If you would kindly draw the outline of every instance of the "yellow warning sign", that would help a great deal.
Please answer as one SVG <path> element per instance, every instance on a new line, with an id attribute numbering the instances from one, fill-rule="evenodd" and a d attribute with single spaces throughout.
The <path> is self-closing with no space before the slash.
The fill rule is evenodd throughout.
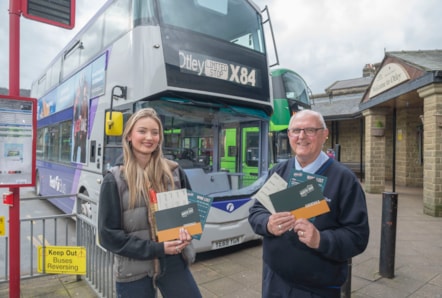
<path id="1" fill-rule="evenodd" d="M 0 236 L 4 236 L 5 234 L 5 216 L 0 216 Z"/>
<path id="2" fill-rule="evenodd" d="M 38 272 L 42 273 L 65 274 L 86 275 L 86 248 L 77 246 L 38 246 Z M 45 264 L 43 267 L 43 263 Z"/>

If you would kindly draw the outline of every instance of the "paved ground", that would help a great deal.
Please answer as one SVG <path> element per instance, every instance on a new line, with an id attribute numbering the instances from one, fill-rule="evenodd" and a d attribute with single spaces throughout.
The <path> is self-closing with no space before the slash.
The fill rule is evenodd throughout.
<path id="1" fill-rule="evenodd" d="M 383 265 L 384 277 L 379 274 L 379 270 L 382 212 L 382 195 L 367 194 L 371 231 L 370 241 L 366 252 L 352 259 L 351 297 L 361 298 L 378 297 L 410 297 L 417 298 L 432 297 L 442 297 L 442 218 L 436 218 L 422 214 L 422 189 L 404 188 L 395 189 L 398 194 L 398 204 L 395 249 L 394 258 L 390 258 L 390 264 L 395 266 Z M 199 255 L 196 262 L 191 269 L 205 298 L 220 297 L 256 298 L 261 296 L 261 247 L 260 242 L 253 242 L 242 246 Z M 21 286 L 21 297 L 98 297 L 85 281 L 76 281 L 75 276 L 63 275 L 55 275 L 22 281 Z M 8 284 L 0 284 L 0 297 L 9 297 Z M 393 278 L 385 277 L 385 273 L 393 273 Z"/>

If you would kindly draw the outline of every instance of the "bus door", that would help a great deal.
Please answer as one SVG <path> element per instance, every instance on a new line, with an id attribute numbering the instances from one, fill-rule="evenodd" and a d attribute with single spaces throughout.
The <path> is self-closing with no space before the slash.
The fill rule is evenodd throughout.
<path id="1" fill-rule="evenodd" d="M 240 164 L 240 168 L 239 172 L 243 174 L 242 177 L 242 187 L 247 186 L 251 184 L 256 181 L 259 176 L 259 173 L 261 150 L 260 150 L 262 142 L 260 135 L 259 122 L 256 122 L 241 126 L 241 134 L 240 132 L 242 148 L 241 146 Z"/>
<path id="2" fill-rule="evenodd" d="M 228 172 L 231 180 L 232 188 L 240 187 L 239 188 L 252 184 L 257 179 L 259 174 L 260 146 L 261 139 L 260 136 L 259 123 L 249 123 L 234 127 L 222 128 L 220 134 L 220 170 Z"/>

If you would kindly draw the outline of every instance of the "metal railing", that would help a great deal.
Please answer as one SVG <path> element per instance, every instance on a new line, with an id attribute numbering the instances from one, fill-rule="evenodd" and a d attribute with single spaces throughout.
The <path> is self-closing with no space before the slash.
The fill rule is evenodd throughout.
<path id="1" fill-rule="evenodd" d="M 97 241 L 98 237 L 97 232 L 97 228 L 90 218 L 81 213 L 81 204 L 91 204 L 96 205 L 97 203 L 84 194 L 78 194 L 76 198 L 77 214 L 76 228 L 77 232 L 77 245 L 86 247 L 87 255 L 87 272 L 85 278 L 88 283 L 94 288 L 101 297 L 115 297 L 115 285 L 113 275 L 113 254 L 98 245 Z"/>
<path id="2" fill-rule="evenodd" d="M 21 262 L 20 275 L 21 280 L 39 277 L 46 275 L 43 265 L 43 273 L 38 271 L 38 246 L 78 246 L 85 247 L 87 252 L 86 265 L 86 275 L 77 275 L 77 280 L 83 279 L 87 281 L 91 288 L 95 290 L 98 296 L 103 298 L 114 297 L 115 289 L 113 275 L 113 254 L 100 247 L 97 243 L 97 227 L 88 216 L 82 214 L 81 209 L 82 204 L 97 204 L 87 196 L 83 194 L 68 194 L 70 195 L 20 198 L 20 202 L 36 200 L 47 200 L 56 198 L 75 197 L 76 203 L 76 213 L 70 214 L 63 214 L 24 218 L 20 218 L 20 233 L 21 237 L 20 242 L 20 258 Z M 9 282 L 9 236 L 0 237 L 0 283 Z"/>

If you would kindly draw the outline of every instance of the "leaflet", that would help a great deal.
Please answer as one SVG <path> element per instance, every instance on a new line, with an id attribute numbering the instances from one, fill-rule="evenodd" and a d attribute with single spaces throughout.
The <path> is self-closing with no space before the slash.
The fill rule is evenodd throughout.
<path id="1" fill-rule="evenodd" d="M 162 192 L 156 194 L 157 198 L 158 210 L 162 210 L 166 209 L 180 206 L 188 204 L 189 202 L 187 195 L 187 191 L 184 187 L 183 189 L 174 190 L 170 191 Z"/>
<path id="2" fill-rule="evenodd" d="M 202 234 L 202 227 L 198 210 L 197 203 L 190 203 L 190 204 L 178 206 L 158 211 L 155 212 L 155 217 L 157 228 L 157 236 L 159 242 L 167 241 L 177 239 L 179 238 L 179 231 L 183 226 L 191 235 Z"/>
<path id="3" fill-rule="evenodd" d="M 284 190 L 271 194 L 270 197 L 272 204 L 277 212 L 289 211 L 297 218 L 310 218 L 329 212 L 330 210 L 319 185 L 315 179 L 310 179 L 306 181 L 290 187 Z"/>
<path id="4" fill-rule="evenodd" d="M 187 189 L 187 193 L 189 202 L 193 203 L 197 203 L 199 215 L 203 231 L 208 216 L 213 199 L 213 197 L 211 197 L 205 196 L 195 192 L 188 190 Z M 198 234 L 193 236 L 194 239 L 200 239 L 202 235 Z"/>
<path id="5" fill-rule="evenodd" d="M 182 227 L 186 228 L 191 235 L 196 239 L 200 239 L 208 216 L 213 199 L 212 197 L 205 196 L 184 188 L 176 190 L 163 192 L 156 194 L 158 209 L 155 213 L 155 217 L 157 228 L 157 236 L 159 241 L 166 241 L 176 239 L 179 237 L 179 229 Z"/>
<path id="6" fill-rule="evenodd" d="M 274 193 L 282 190 L 287 188 L 287 182 L 280 176 L 276 173 L 274 173 L 266 182 L 261 188 L 252 198 L 256 199 L 273 214 L 274 213 L 276 212 L 270 199 L 270 195 Z"/>
<path id="7" fill-rule="evenodd" d="M 327 181 L 327 177 L 298 170 L 294 169 L 293 169 L 292 173 L 291 173 L 289 181 L 288 186 L 293 186 L 311 179 L 316 179 L 317 182 L 321 188 L 323 192 Z"/>

